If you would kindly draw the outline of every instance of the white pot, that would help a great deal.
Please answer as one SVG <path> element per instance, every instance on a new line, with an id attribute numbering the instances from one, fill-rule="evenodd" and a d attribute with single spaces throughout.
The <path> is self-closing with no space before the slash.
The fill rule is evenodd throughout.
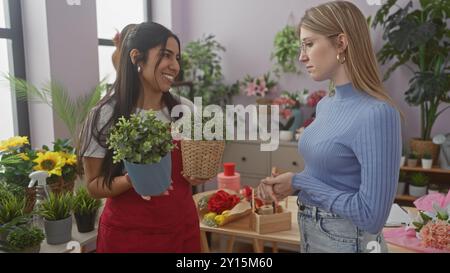
<path id="1" fill-rule="evenodd" d="M 416 197 L 420 197 L 426 195 L 427 191 L 427 187 L 418 187 L 411 185 L 409 185 L 409 195 Z"/>
<path id="2" fill-rule="evenodd" d="M 291 141 L 293 137 L 293 132 L 288 130 L 281 130 L 280 133 L 279 137 L 281 141 Z"/>
<path id="3" fill-rule="evenodd" d="M 422 164 L 422 168 L 425 169 L 430 169 L 432 168 L 432 164 L 433 160 L 431 159 L 421 159 Z"/>
<path id="4" fill-rule="evenodd" d="M 430 190 L 429 188 L 428 193 L 429 194 L 436 193 L 440 193 L 439 192 L 438 190 Z"/>
<path id="5" fill-rule="evenodd" d="M 404 156 L 402 156 L 401 159 L 400 163 L 400 167 L 403 167 L 405 164 L 406 157 Z"/>
<path id="6" fill-rule="evenodd" d="M 403 195 L 405 191 L 406 183 L 404 182 L 400 182 L 399 180 L 397 188 L 397 195 Z"/>

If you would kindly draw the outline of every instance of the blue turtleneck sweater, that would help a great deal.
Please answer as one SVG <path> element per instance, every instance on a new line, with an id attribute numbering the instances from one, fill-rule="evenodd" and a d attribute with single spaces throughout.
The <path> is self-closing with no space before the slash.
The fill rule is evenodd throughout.
<path id="1" fill-rule="evenodd" d="M 292 183 L 294 188 L 300 190 L 299 198 L 302 203 L 319 207 L 349 220 L 362 230 L 375 234 L 381 231 L 385 223 L 395 196 L 399 172 L 401 152 L 401 127 L 400 116 L 397 110 L 387 103 L 369 96 L 355 89 L 351 84 L 336 86 L 335 95 L 323 98 L 316 107 L 316 120 L 305 129 L 299 143 L 299 151 L 305 162 L 305 169 L 293 177 Z"/>

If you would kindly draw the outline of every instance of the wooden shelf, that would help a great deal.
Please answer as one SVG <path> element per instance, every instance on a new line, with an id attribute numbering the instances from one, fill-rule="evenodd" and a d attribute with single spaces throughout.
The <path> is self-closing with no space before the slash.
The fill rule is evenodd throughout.
<path id="1" fill-rule="evenodd" d="M 436 166 L 434 166 L 430 169 L 425 169 L 421 167 L 410 167 L 404 166 L 399 169 L 402 171 L 407 171 L 424 172 L 432 173 L 449 174 L 450 176 L 450 170 L 448 170 L 442 169 Z"/>
<path id="2" fill-rule="evenodd" d="M 401 201 L 406 201 L 411 202 L 415 201 L 418 197 L 416 197 L 408 195 L 397 195 L 395 199 Z"/>

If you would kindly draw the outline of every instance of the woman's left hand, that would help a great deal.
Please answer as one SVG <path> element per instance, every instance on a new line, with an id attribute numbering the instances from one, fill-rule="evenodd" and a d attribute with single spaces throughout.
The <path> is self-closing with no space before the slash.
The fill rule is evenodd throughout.
<path id="1" fill-rule="evenodd" d="M 195 186 L 203 184 L 206 182 L 210 181 L 210 179 L 200 179 L 192 177 L 186 176 L 183 172 L 183 170 L 181 173 L 186 180 L 193 186 Z"/>

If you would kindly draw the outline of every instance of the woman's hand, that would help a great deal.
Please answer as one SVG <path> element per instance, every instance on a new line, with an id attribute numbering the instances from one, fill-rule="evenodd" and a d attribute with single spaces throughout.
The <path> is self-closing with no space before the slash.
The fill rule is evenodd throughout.
<path id="1" fill-rule="evenodd" d="M 169 190 L 167 190 L 158 196 L 167 196 L 169 195 L 169 191 L 174 189 L 173 186 L 173 181 L 171 181 L 171 183 L 168 189 Z M 128 182 L 131 186 L 132 188 L 132 183 L 130 177 L 129 178 L 128 173 L 126 173 L 125 176 L 126 177 Z M 143 196 L 141 195 L 142 198 L 147 201 L 150 201 L 152 196 Z"/>
<path id="2" fill-rule="evenodd" d="M 181 172 L 182 176 L 193 186 L 195 186 L 203 184 L 206 182 L 210 181 L 210 179 L 200 179 L 192 177 L 186 176 L 182 170 Z"/>
<path id="3" fill-rule="evenodd" d="M 263 179 L 258 187 L 258 196 L 262 199 L 268 201 L 271 199 L 272 201 L 277 202 L 282 199 L 292 194 L 295 191 L 292 187 L 292 178 L 295 174 L 291 172 L 281 174 Z"/>

